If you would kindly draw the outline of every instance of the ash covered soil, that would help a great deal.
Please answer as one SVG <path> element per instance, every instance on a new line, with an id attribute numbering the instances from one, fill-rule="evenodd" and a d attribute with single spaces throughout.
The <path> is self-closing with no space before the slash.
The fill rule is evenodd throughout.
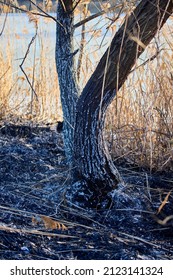
<path id="1" fill-rule="evenodd" d="M 32 260 L 37 259 L 107 259 L 111 260 L 118 259 L 136 259 L 140 260 L 147 259 L 173 259 L 173 176 L 156 174 L 151 176 L 144 171 L 138 171 L 129 166 L 117 166 L 125 182 L 110 194 L 111 203 L 107 209 L 91 209 L 76 203 L 66 194 L 71 191 L 83 193 L 83 182 L 71 185 L 70 178 L 70 171 L 66 163 L 63 148 L 62 133 L 57 133 L 54 129 L 46 127 L 37 127 L 2 125 L 0 129 L 0 259 Z"/>

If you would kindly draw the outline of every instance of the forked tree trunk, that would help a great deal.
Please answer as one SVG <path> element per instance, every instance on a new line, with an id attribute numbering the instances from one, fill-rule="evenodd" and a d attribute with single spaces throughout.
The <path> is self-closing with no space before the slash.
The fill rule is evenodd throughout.
<path id="1" fill-rule="evenodd" d="M 59 4 L 58 13 L 58 19 L 69 32 L 65 33 L 64 29 L 59 24 L 57 30 L 57 48 L 56 57 L 58 55 L 57 64 L 62 100 L 63 110 L 65 114 L 65 122 L 67 121 L 74 126 L 74 135 L 67 123 L 64 133 L 66 137 L 70 136 L 70 142 L 73 146 L 73 155 L 71 153 L 71 159 L 73 159 L 79 178 L 83 178 L 88 182 L 88 186 L 94 187 L 95 192 L 104 195 L 113 189 L 121 179 L 119 173 L 113 163 L 105 144 L 103 137 L 103 130 L 106 111 L 116 94 L 117 90 L 121 88 L 128 76 L 138 57 L 143 53 L 144 49 L 154 37 L 157 32 L 161 28 L 173 11 L 173 0 L 143 0 L 126 20 L 113 39 L 110 46 L 101 59 L 96 69 L 84 89 L 78 101 L 75 96 L 76 92 L 72 67 L 72 56 L 70 50 L 71 46 L 68 41 L 72 39 L 73 29 L 73 25 L 67 27 L 67 22 L 72 24 L 70 9 L 67 3 L 72 5 L 72 1 L 64 1 L 64 5 Z M 76 110 L 76 120 L 73 118 Z M 62 9 L 66 9 L 67 13 Z M 71 145 L 70 150 L 72 151 Z"/>

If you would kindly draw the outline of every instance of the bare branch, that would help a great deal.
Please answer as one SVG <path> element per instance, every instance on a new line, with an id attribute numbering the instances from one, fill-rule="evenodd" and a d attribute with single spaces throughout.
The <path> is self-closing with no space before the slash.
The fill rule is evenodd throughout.
<path id="1" fill-rule="evenodd" d="M 86 29 L 85 22 L 82 26 L 81 36 L 80 47 L 80 51 L 78 60 L 77 71 L 77 77 L 78 81 L 80 80 L 80 76 L 81 72 L 82 64 L 83 57 L 85 44 L 85 27 Z M 87 10 L 87 7 L 85 3 L 84 6 L 83 13 L 86 19 Z"/>
<path id="2" fill-rule="evenodd" d="M 36 23 L 36 29 L 35 34 L 32 38 L 28 46 L 27 50 L 23 59 L 20 65 L 19 66 L 21 70 L 26 78 L 26 79 L 32 90 L 32 94 L 33 92 L 36 97 L 36 98 L 38 102 L 38 97 L 33 87 L 33 86 L 30 81 L 24 69 L 23 70 L 23 65 L 29 53 L 31 45 L 33 44 L 37 36 L 38 27 Z"/>
<path id="3" fill-rule="evenodd" d="M 82 0 L 77 0 L 77 1 L 73 8 L 72 13 L 74 11 L 81 1 Z"/>
<path id="4" fill-rule="evenodd" d="M 33 5 L 40 11 L 45 15 L 50 18 L 57 22 L 59 25 L 63 27 L 63 25 L 55 18 L 46 12 L 42 9 L 36 4 L 31 0 L 27 0 Z"/>
<path id="5" fill-rule="evenodd" d="M 5 76 L 11 67 L 9 66 L 7 70 L 6 70 L 4 74 L 3 72 L 3 74 L 0 78 L 0 80 Z"/>
<path id="6" fill-rule="evenodd" d="M 37 12 L 33 11 L 30 11 L 30 14 L 31 12 L 34 16 L 35 15 L 43 17 L 49 18 L 56 22 L 57 23 L 61 26 L 63 25 L 54 17 L 47 13 L 34 3 L 33 2 L 29 0 L 32 4 L 36 6 L 42 13 Z M 8 3 L 9 7 L 15 8 L 16 9 L 22 12 L 27 13 L 28 13 L 28 10 L 24 9 L 13 4 L 12 3 Z M 5 2 L 0 0 L 1 5 L 2 4 L 6 4 Z"/>
<path id="7" fill-rule="evenodd" d="M 162 49 L 155 51 L 157 52 L 141 64 L 130 71 L 129 73 L 131 73 L 135 71 L 141 67 L 144 66 L 149 62 L 153 61 L 159 54 L 163 49 L 164 51 L 163 47 Z"/>
<path id="8" fill-rule="evenodd" d="M 119 4 L 121 5 L 115 5 L 105 10 L 103 10 L 95 14 L 90 16 L 87 18 L 83 20 L 82 20 L 74 25 L 74 28 L 77 28 L 86 23 L 100 16 L 105 14 L 106 13 L 111 11 L 116 8 L 119 9 L 117 8 L 122 8 L 123 4 Z"/>
<path id="9" fill-rule="evenodd" d="M 108 18 L 110 21 L 111 19 L 111 22 L 107 28 L 106 27 L 106 31 L 100 44 L 100 48 L 101 47 L 106 36 L 109 30 L 113 23 L 114 23 L 119 19 L 121 14 L 124 7 L 125 6 L 122 6 L 119 11 L 117 16 L 113 19 Z"/>
<path id="10" fill-rule="evenodd" d="M 7 22 L 8 11 L 5 16 L 5 18 L 3 24 L 2 29 L 0 33 L 0 37 L 3 33 L 5 28 L 6 20 Z"/>
<path id="11" fill-rule="evenodd" d="M 27 10 L 22 8 L 15 5 L 11 3 L 8 3 L 8 6 L 12 8 L 14 8 L 22 12 L 28 13 L 27 12 L 29 11 Z M 44 15 L 36 12 L 32 12 L 33 15 L 35 15 L 43 16 L 48 17 Z M 0 0 L 0 3 L 6 5 L 7 5 L 5 2 Z"/>

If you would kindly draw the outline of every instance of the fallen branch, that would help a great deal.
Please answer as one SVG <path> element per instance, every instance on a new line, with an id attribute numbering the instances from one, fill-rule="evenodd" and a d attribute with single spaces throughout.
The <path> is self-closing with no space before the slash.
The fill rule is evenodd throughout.
<path id="1" fill-rule="evenodd" d="M 48 232 L 36 230 L 20 229 L 15 228 L 6 226 L 7 225 L 0 225 L 0 230 L 5 231 L 12 232 L 27 234 L 41 235 L 44 236 L 64 238 L 79 238 L 76 236 L 66 235 Z"/>

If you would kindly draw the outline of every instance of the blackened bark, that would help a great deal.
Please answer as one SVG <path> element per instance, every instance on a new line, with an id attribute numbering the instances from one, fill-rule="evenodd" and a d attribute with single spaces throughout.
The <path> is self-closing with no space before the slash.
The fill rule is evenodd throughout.
<path id="1" fill-rule="evenodd" d="M 56 61 L 62 102 L 64 121 L 64 140 L 66 155 L 69 163 L 73 163 L 79 178 L 83 178 L 88 184 L 99 198 L 115 188 L 121 180 L 119 173 L 112 161 L 104 141 L 103 132 L 106 111 L 109 105 L 115 96 L 117 91 L 121 88 L 137 59 L 141 55 L 145 48 L 153 38 L 157 32 L 163 25 L 172 13 L 173 7 L 173 0 L 143 0 L 126 20 L 113 39 L 110 46 L 103 56 L 93 74 L 84 89 L 79 99 L 74 68 L 73 31 L 73 12 L 72 0 L 63 1 L 59 0 L 57 15 L 58 20 L 56 36 Z"/>
<path id="2" fill-rule="evenodd" d="M 73 142 L 75 121 L 76 105 L 78 98 L 78 90 L 76 82 L 76 74 L 74 68 L 74 60 L 73 37 L 74 32 L 73 27 L 73 20 L 74 16 L 72 10 L 72 0 L 64 1 L 59 0 L 57 10 L 57 18 L 59 23 L 57 23 L 56 36 L 56 63 L 58 75 L 60 91 L 61 93 L 61 100 L 63 112 L 63 117 L 64 121 L 63 128 L 65 151 L 68 162 L 71 166 L 73 159 Z"/>
<path id="3" fill-rule="evenodd" d="M 77 109 L 75 130 L 74 137 L 74 154 L 75 164 L 79 177 L 83 178 L 87 181 L 89 186 L 93 186 L 96 190 L 98 189 L 100 193 L 105 194 L 114 188 L 121 179 L 117 170 L 113 164 L 105 145 L 103 137 L 103 130 L 106 110 L 112 100 L 127 78 L 130 71 L 134 65 L 137 59 L 141 54 L 160 28 L 161 28 L 173 11 L 173 0 L 143 0 L 132 13 L 119 30 L 113 39 L 110 46 L 101 59 L 95 71 L 86 85 L 77 103 Z"/>

